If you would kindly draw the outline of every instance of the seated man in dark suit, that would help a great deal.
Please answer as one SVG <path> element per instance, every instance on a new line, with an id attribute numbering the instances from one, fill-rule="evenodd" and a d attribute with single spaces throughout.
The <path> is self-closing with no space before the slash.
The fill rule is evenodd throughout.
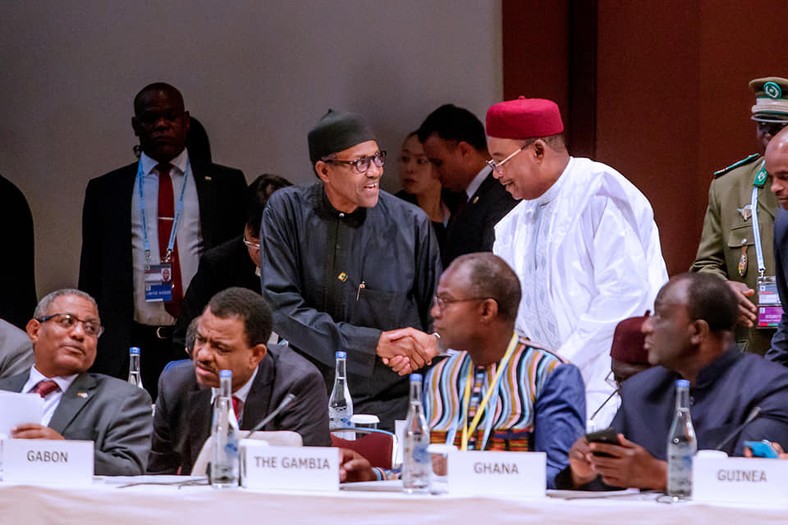
<path id="1" fill-rule="evenodd" d="M 44 398 L 43 420 L 17 426 L 12 431 L 11 437 L 19 439 L 48 439 L 93 440 L 95 448 L 95 464 L 94 471 L 96 475 L 138 475 L 144 472 L 150 448 L 151 419 L 151 399 L 147 392 L 120 380 L 99 374 L 87 374 L 96 356 L 97 342 L 102 330 L 95 301 L 87 294 L 77 290 L 66 289 L 50 293 L 41 300 L 26 328 L 33 345 L 35 357 L 34 365 L 29 371 L 0 381 L 0 390 L 25 393 L 37 393 Z"/>
<path id="2" fill-rule="evenodd" d="M 330 445 L 327 410 L 328 402 L 323 377 L 311 363 L 286 347 L 266 345 L 272 329 L 271 308 L 260 295 L 242 288 L 230 288 L 214 296 L 201 316 L 197 319 L 195 340 L 192 354 L 194 361 L 175 364 L 162 373 L 155 413 L 152 451 L 147 472 L 156 474 L 177 473 L 188 474 L 211 430 L 212 399 L 219 386 L 219 370 L 232 370 L 233 395 L 239 399 L 237 414 L 241 430 L 251 429 L 277 407 L 288 394 L 293 393 L 298 398 L 261 430 L 289 430 L 299 432 L 306 446 L 326 446 Z"/>
<path id="3" fill-rule="evenodd" d="M 561 472 L 556 480 L 558 488 L 600 489 L 609 486 L 665 490 L 667 482 L 667 445 L 669 430 L 675 414 L 676 379 L 687 379 L 690 383 L 691 409 L 698 449 L 719 449 L 731 454 L 742 455 L 744 441 L 765 439 L 788 446 L 788 369 L 752 353 L 742 353 L 736 343 L 734 331 L 738 316 L 738 300 L 724 280 L 708 273 L 693 273 L 675 276 L 660 291 L 656 299 L 654 316 L 645 321 L 643 328 L 649 361 L 654 367 L 639 373 L 624 381 L 621 388 L 621 405 L 612 423 L 622 444 L 589 443 L 583 436 L 570 449 L 570 467 Z M 745 423 L 755 407 L 759 408 L 759 415 L 737 432 L 737 427 Z M 609 454 L 608 458 L 593 453 Z"/>
<path id="4" fill-rule="evenodd" d="M 260 229 L 263 210 L 271 194 L 277 190 L 292 185 L 289 181 L 277 175 L 263 174 L 249 185 L 246 206 L 246 223 L 243 234 L 208 251 L 201 257 L 199 267 L 186 292 L 173 336 L 173 341 L 178 351 L 184 347 L 187 328 L 193 319 L 197 317 L 215 294 L 230 287 L 243 287 L 259 294 L 261 290 L 260 273 Z"/>
<path id="5" fill-rule="evenodd" d="M 501 184 L 497 183 L 487 162 L 491 157 L 488 152 L 484 127 L 479 119 L 468 110 L 447 103 L 433 111 L 425 120 L 416 132 L 430 161 L 435 167 L 444 189 L 457 193 L 459 197 L 449 204 L 452 210 L 441 251 L 441 256 L 444 268 L 448 267 L 452 260 L 462 254 L 484 251 L 491 251 L 495 237 L 494 225 L 515 206 L 516 202 Z"/>

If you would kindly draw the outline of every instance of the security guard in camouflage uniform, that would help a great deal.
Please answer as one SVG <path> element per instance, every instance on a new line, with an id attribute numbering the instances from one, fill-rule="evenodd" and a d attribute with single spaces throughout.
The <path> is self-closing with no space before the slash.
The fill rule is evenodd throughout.
<path id="1" fill-rule="evenodd" d="M 775 328 L 759 327 L 759 301 L 767 301 L 766 293 L 759 299 L 757 292 L 760 273 L 767 281 L 775 275 L 773 248 L 774 217 L 779 206 L 776 196 L 770 191 L 771 180 L 764 167 L 763 156 L 768 143 L 788 122 L 788 79 L 775 77 L 754 79 L 749 85 L 756 95 L 756 102 L 752 109 L 752 118 L 756 123 L 759 153 L 753 154 L 716 173 L 709 190 L 709 200 L 696 259 L 691 267 L 692 272 L 710 272 L 725 278 L 739 299 L 739 326 L 737 330 L 737 342 L 742 350 L 763 354 L 769 349 Z M 763 267 L 759 268 L 757 244 L 761 247 Z M 755 216 L 759 227 L 756 235 L 753 226 Z M 766 324 L 767 319 L 763 316 L 760 324 Z"/>

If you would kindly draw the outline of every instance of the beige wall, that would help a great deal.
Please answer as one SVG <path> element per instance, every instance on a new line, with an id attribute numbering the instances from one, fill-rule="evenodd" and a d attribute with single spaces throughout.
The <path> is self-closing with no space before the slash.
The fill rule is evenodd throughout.
<path id="1" fill-rule="evenodd" d="M 6 0 L 0 3 L 0 172 L 19 186 L 29 199 L 35 220 L 38 294 L 76 283 L 81 236 L 80 231 L 82 201 L 87 180 L 133 160 L 131 149 L 135 141 L 130 124 L 133 96 L 144 84 L 162 79 L 182 89 L 188 109 L 204 123 L 211 138 L 214 161 L 242 168 L 249 179 L 265 171 L 281 174 L 298 183 L 313 179 L 308 161 L 305 134 L 329 106 L 362 112 L 377 130 L 382 146 L 392 154 L 383 187 L 397 190 L 395 157 L 402 137 L 442 102 L 462 104 L 482 117 L 488 106 L 502 97 L 500 1 L 450 0 L 343 0 L 211 1 L 183 0 L 122 2 L 87 0 L 77 2 Z M 2 256 L 12 256 L 12 246 Z"/>

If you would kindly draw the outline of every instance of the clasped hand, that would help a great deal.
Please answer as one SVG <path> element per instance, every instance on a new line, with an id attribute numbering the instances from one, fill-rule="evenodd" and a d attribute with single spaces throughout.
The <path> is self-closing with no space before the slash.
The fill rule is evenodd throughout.
<path id="1" fill-rule="evenodd" d="M 377 348 L 377 354 L 387 366 L 400 375 L 406 375 L 427 365 L 431 364 L 433 358 L 440 353 L 436 337 L 416 329 L 410 327 L 383 332 L 380 337 Z"/>

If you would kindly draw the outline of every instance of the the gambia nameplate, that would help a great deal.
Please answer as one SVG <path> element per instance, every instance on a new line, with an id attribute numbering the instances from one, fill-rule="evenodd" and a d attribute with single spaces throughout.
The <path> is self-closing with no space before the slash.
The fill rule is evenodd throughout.
<path id="1" fill-rule="evenodd" d="M 3 481 L 14 483 L 44 483 L 49 484 L 92 485 L 94 469 L 94 445 L 92 441 L 60 440 L 8 439 L 2 442 L 3 458 Z"/>
<path id="2" fill-rule="evenodd" d="M 773 504 L 777 502 L 788 503 L 788 461 L 772 459 L 746 458 L 704 457 L 702 454 L 695 457 L 693 464 L 693 489 L 692 500 L 706 502 L 758 503 Z"/>
<path id="3" fill-rule="evenodd" d="M 329 447 L 281 447 L 269 446 L 254 440 L 242 440 L 241 445 L 241 457 L 242 485 L 247 488 L 264 489 L 334 491 L 339 491 L 339 449 Z"/>
<path id="4" fill-rule="evenodd" d="M 546 491 L 546 454 L 542 452 L 519 452 L 451 451 L 448 460 L 448 490 L 450 495 L 504 495 L 528 498 L 544 496 Z"/>

